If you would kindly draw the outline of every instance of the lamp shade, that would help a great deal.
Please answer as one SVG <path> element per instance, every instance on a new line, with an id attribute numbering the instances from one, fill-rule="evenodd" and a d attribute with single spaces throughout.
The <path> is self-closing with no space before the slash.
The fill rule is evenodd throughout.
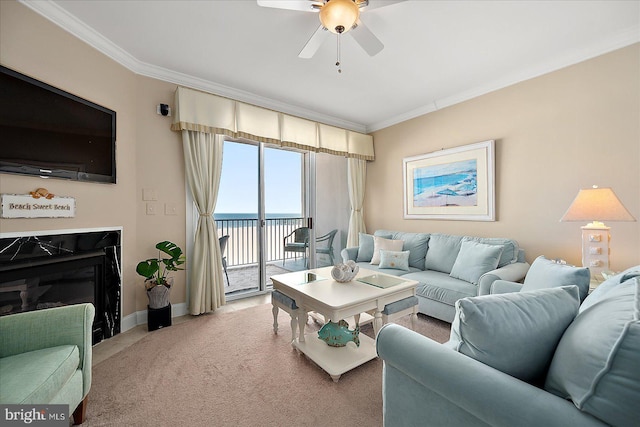
<path id="1" fill-rule="evenodd" d="M 635 219 L 623 205 L 615 194 L 611 188 L 599 188 L 595 186 L 593 188 L 585 189 L 581 189 L 569 208 L 560 220 L 563 221 L 592 221 L 596 222 L 605 221 L 635 221 Z"/>
<path id="2" fill-rule="evenodd" d="M 319 18 L 323 26 L 331 32 L 337 34 L 343 33 L 349 31 L 355 24 L 359 16 L 359 6 L 352 0 L 330 0 L 323 5 L 319 13 Z"/>

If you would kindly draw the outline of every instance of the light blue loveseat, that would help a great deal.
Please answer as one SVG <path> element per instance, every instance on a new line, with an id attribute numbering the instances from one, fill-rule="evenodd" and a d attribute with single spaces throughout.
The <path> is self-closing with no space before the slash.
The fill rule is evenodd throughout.
<path id="1" fill-rule="evenodd" d="M 418 233 L 383 230 L 377 230 L 373 236 L 360 233 L 358 247 L 344 248 L 341 253 L 344 262 L 354 260 L 360 268 L 396 275 L 419 282 L 416 292 L 419 312 L 452 323 L 455 313 L 454 305 L 459 298 L 488 294 L 492 283 L 499 279 L 516 282 L 522 280 L 528 271 L 529 265 L 525 260 L 524 250 L 513 239 L 472 237 L 435 233 Z M 403 240 L 402 251 L 409 251 L 406 269 L 394 268 L 381 268 L 370 263 L 374 254 L 374 236 L 394 240 Z M 487 268 L 486 259 L 497 254 L 484 256 L 488 245 L 502 249 L 494 260 L 496 264 Z"/>
<path id="2" fill-rule="evenodd" d="M 401 326 L 390 324 L 383 327 L 377 337 L 377 352 L 383 363 L 383 410 L 385 427 L 435 426 L 556 427 L 579 426 L 637 426 L 640 417 L 640 265 L 606 280 L 579 305 L 578 288 L 574 286 L 471 298 L 459 301 L 475 308 L 475 313 L 467 307 L 464 316 L 457 314 L 452 330 L 452 341 L 440 344 Z M 472 324 L 485 314 L 497 311 L 509 312 L 508 320 L 489 328 L 464 331 L 468 336 L 456 337 L 456 322 Z M 491 353 L 489 361 L 487 355 L 474 345 L 459 344 L 474 340 Z M 489 312 L 487 305 L 494 305 Z"/>
<path id="3" fill-rule="evenodd" d="M 81 424 L 84 420 L 86 408 L 86 398 L 91 386 L 92 354 L 92 328 L 95 311 L 93 304 L 86 303 L 33 311 L 0 317 L 0 404 L 65 404 L 69 405 L 69 417 L 73 412 L 74 424 Z"/>

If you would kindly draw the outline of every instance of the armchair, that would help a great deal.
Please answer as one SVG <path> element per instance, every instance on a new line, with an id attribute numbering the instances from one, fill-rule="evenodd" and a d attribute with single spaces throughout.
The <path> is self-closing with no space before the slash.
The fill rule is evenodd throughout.
<path id="1" fill-rule="evenodd" d="M 294 230 L 283 238 L 283 267 L 284 265 L 287 252 L 293 252 L 297 255 L 298 253 L 302 253 L 305 260 L 306 261 L 308 247 L 309 247 L 309 227 L 299 227 Z"/>
<path id="2" fill-rule="evenodd" d="M 334 265 L 333 241 L 338 230 L 335 229 L 330 232 L 322 236 L 316 238 L 316 253 L 321 254 L 328 255 L 330 259 L 330 265 Z"/>
<path id="3" fill-rule="evenodd" d="M 229 239 L 229 235 L 224 235 L 219 238 L 219 242 L 220 250 L 222 261 L 223 270 L 225 274 L 227 281 L 227 286 L 231 285 L 230 284 L 228 275 L 227 270 L 227 259 L 225 254 L 228 240 Z"/>
<path id="4" fill-rule="evenodd" d="M 544 256 L 539 256 L 532 264 L 526 275 L 523 283 L 518 283 L 505 280 L 497 280 L 493 282 L 486 293 L 493 294 L 527 291 L 552 287 L 556 287 L 574 285 L 578 286 L 580 299 L 581 303 L 589 293 L 590 276 L 590 272 L 588 268 L 584 267 L 577 267 L 565 264 L 561 264 L 545 258 Z"/>
<path id="5" fill-rule="evenodd" d="M 88 393 L 91 386 L 92 358 L 92 328 L 95 311 L 94 305 L 86 303 L 33 311 L 0 317 L 0 404 L 69 404 L 69 416 L 73 412 L 74 424 L 82 424 L 85 417 Z"/>

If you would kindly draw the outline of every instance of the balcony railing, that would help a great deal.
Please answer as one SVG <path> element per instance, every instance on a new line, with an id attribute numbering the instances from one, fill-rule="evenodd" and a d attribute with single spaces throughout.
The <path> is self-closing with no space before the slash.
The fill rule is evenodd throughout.
<path id="1" fill-rule="evenodd" d="M 258 228 L 259 220 L 255 219 L 219 219 L 215 220 L 219 236 L 229 235 L 226 252 L 228 267 L 249 265 L 258 263 Z M 265 220 L 265 246 L 264 250 L 265 262 L 279 261 L 285 259 L 285 254 L 283 250 L 283 239 L 294 230 L 305 225 L 307 221 L 302 217 L 294 218 L 273 218 Z"/>

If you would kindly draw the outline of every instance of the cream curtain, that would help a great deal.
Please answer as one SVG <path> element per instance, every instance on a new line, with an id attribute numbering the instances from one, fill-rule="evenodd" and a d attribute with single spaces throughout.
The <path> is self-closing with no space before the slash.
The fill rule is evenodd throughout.
<path id="1" fill-rule="evenodd" d="M 348 176 L 348 183 L 349 197 L 351 206 L 351 210 L 346 247 L 355 247 L 359 245 L 359 232 L 365 233 L 366 229 L 364 221 L 363 210 L 365 192 L 366 172 L 366 167 L 367 163 L 365 160 L 353 158 L 347 158 Z"/>
<path id="2" fill-rule="evenodd" d="M 223 142 L 223 136 L 194 130 L 183 130 L 182 134 L 185 164 L 185 170 L 188 184 L 199 214 L 195 233 L 193 253 L 189 262 L 190 270 L 189 311 L 192 316 L 212 311 L 225 304 L 224 282 L 222 272 L 222 261 L 219 246 L 217 232 L 213 215 L 216 203 L 222 168 Z"/>

